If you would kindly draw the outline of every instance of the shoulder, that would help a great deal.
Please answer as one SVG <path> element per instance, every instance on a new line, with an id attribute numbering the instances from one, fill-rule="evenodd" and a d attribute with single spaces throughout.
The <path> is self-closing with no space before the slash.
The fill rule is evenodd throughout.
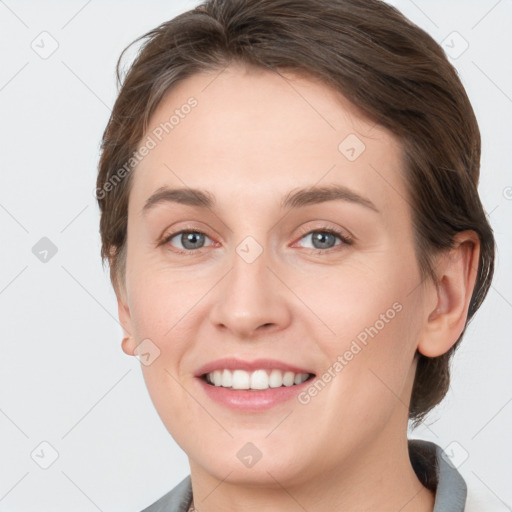
<path id="1" fill-rule="evenodd" d="M 189 475 L 170 491 L 148 507 L 141 512 L 187 512 L 192 499 L 192 491 L 190 475 Z"/>
<path id="2" fill-rule="evenodd" d="M 465 481 L 452 462 L 449 453 L 445 453 L 440 446 L 435 443 L 429 441 L 417 439 L 408 440 L 410 461 L 420 481 L 435 494 L 435 499 L 434 512 L 442 512 L 446 511 L 461 512 L 466 512 L 467 486 Z"/>
<path id="3" fill-rule="evenodd" d="M 445 452 L 438 444 L 429 441 L 417 439 L 409 439 L 408 442 L 410 459 L 413 467 L 418 477 L 424 486 L 432 490 L 435 495 L 435 501 L 434 512 L 442 512 L 446 511 L 461 512 L 503 512 L 507 509 L 502 502 L 490 503 L 488 495 L 483 495 L 480 490 L 481 486 L 476 485 L 469 474 L 467 482 L 459 472 L 455 464 L 456 456 L 453 449 L 447 447 Z"/>

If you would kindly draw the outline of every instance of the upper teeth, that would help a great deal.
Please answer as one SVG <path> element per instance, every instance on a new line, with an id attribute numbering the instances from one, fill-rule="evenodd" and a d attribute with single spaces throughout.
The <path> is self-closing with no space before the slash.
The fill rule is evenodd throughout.
<path id="1" fill-rule="evenodd" d="M 277 369 L 269 370 L 260 369 L 253 372 L 249 372 L 242 370 L 232 370 L 225 369 L 216 371 L 206 374 L 207 381 L 217 387 L 230 387 L 233 389 L 253 389 L 262 390 L 284 386 L 291 386 L 295 384 L 300 384 L 306 381 L 310 377 L 308 373 L 296 373 L 289 371 L 283 372 Z"/>

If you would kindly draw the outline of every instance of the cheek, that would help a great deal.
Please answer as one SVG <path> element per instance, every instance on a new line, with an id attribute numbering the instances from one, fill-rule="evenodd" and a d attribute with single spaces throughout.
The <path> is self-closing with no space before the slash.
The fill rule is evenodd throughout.
<path id="1" fill-rule="evenodd" d="M 192 311 L 201 291 L 198 281 L 193 278 L 186 271 L 162 271 L 158 269 L 148 261 L 141 261 L 132 265 L 130 276 L 130 312 L 136 331 L 139 336 L 161 340 L 172 337 L 181 320 L 188 317 L 187 313 Z"/>
<path id="2" fill-rule="evenodd" d="M 307 295 L 309 307 L 329 329 L 323 328 L 325 335 L 316 337 L 328 361 L 326 371 L 336 375 L 332 392 L 338 395 L 335 400 L 346 400 L 346 395 L 357 399 L 351 404 L 372 404 L 377 408 L 387 406 L 401 396 L 417 345 L 418 306 L 415 293 L 411 293 L 416 279 L 413 266 L 408 270 L 397 265 L 390 258 L 390 264 L 371 269 L 354 267 L 335 273 L 319 287 L 311 288 Z"/>
<path id="3" fill-rule="evenodd" d="M 327 336 L 335 345 L 340 341 L 358 338 L 362 341 L 383 333 L 397 328 L 400 323 L 400 312 L 405 307 L 414 277 L 411 273 L 397 271 L 394 263 L 369 266 L 359 261 L 356 264 L 342 265 L 338 268 L 332 267 L 324 271 L 322 275 L 318 273 L 305 274 L 295 282 L 294 290 L 299 297 L 303 297 L 311 312 L 329 328 L 330 334 L 326 331 Z"/>

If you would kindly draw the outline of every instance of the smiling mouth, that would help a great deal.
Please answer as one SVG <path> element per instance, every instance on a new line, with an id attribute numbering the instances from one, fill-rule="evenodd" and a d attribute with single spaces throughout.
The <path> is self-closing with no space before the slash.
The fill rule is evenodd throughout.
<path id="1" fill-rule="evenodd" d="M 301 384 L 315 377 L 313 373 L 297 373 L 275 369 L 260 369 L 250 372 L 239 369 L 232 370 L 226 369 L 221 370 L 217 370 L 202 375 L 201 378 L 210 385 L 217 387 L 229 388 L 235 390 L 264 390 L 272 388 L 289 387 Z"/>

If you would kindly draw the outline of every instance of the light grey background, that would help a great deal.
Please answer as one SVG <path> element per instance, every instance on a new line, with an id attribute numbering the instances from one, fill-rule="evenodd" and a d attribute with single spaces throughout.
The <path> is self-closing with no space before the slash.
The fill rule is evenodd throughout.
<path id="1" fill-rule="evenodd" d="M 121 352 L 122 331 L 118 323 L 115 297 L 100 262 L 99 213 L 93 194 L 99 150 L 99 142 L 116 95 L 114 67 L 121 50 L 136 37 L 198 3 L 193 1 L 100 2 L 96 0 L 59 2 L 0 0 L 0 142 L 1 148 L 0 225 L 1 230 L 0 277 L 1 344 L 0 373 L 0 511 L 114 511 L 137 512 L 161 496 L 188 474 L 188 460 L 167 432 L 154 409 L 144 383 L 138 361 Z M 451 1 L 399 0 L 391 2 L 445 46 L 460 74 L 477 114 L 483 138 L 481 196 L 495 233 L 498 246 L 496 277 L 485 303 L 467 330 L 466 337 L 454 360 L 451 391 L 445 400 L 411 436 L 432 440 L 445 448 L 486 512 L 510 510 L 512 502 L 511 474 L 512 388 L 511 369 L 512 263 L 512 58 L 512 0 Z M 44 258 L 39 242 L 45 236 L 58 248 L 55 255 L 49 252 L 44 263 L 33 252 Z"/>

